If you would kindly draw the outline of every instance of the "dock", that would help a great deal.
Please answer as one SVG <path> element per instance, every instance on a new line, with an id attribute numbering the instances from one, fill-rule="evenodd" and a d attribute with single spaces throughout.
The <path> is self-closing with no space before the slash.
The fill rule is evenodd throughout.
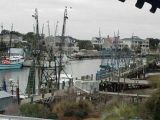
<path id="1" fill-rule="evenodd" d="M 129 97 L 134 97 L 147 98 L 152 97 L 150 95 L 146 95 L 136 94 L 127 93 L 115 92 L 103 92 L 101 91 L 98 93 L 102 94 L 114 96 L 118 96 Z"/>

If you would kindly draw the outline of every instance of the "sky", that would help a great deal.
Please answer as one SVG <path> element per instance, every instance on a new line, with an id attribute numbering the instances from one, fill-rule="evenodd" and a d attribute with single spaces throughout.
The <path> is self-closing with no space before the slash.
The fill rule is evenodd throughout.
<path id="1" fill-rule="evenodd" d="M 35 20 L 32 16 L 34 13 L 34 8 L 38 8 L 39 15 L 39 19 L 40 33 L 44 23 L 44 32 L 47 36 L 48 34 L 47 21 L 49 21 L 51 34 L 54 35 L 55 30 L 56 22 L 59 21 L 57 33 L 59 35 L 61 35 L 63 19 L 63 15 L 65 6 L 72 7 L 72 9 L 68 9 L 68 15 L 69 19 L 67 20 L 66 29 L 66 35 L 74 37 L 78 39 L 86 40 L 90 40 L 92 37 L 99 36 L 99 29 L 100 27 L 102 37 L 113 36 L 115 31 L 115 33 L 119 32 L 121 38 L 131 37 L 133 34 L 142 38 L 146 38 L 151 37 L 156 38 L 160 38 L 160 12 L 159 8 L 155 14 L 150 13 L 149 10 L 152 7 L 146 3 L 142 9 L 135 8 L 135 4 L 136 0 L 127 0 L 123 3 L 116 0 L 0 0 L 0 24 L 3 24 L 4 29 L 11 29 L 12 22 L 14 26 L 13 30 L 18 31 L 22 33 L 26 33 L 32 31 L 33 31 L 33 24 L 35 24 Z"/>

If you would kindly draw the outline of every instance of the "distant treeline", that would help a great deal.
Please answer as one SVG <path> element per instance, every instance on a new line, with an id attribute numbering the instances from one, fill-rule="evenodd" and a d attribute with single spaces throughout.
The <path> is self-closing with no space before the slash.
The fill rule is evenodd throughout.
<path id="1" fill-rule="evenodd" d="M 154 38 L 148 38 L 149 40 L 149 45 L 150 49 L 156 50 L 154 49 L 160 48 L 159 43 L 160 43 L 160 39 Z"/>

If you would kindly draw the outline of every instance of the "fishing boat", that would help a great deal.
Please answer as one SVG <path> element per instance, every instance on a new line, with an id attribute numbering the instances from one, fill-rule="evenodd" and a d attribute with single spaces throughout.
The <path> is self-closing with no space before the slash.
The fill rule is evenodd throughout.
<path id="1" fill-rule="evenodd" d="M 22 67 L 22 65 L 23 61 L 20 59 L 19 58 L 7 57 L 3 56 L 5 57 L 2 57 L 2 60 L 0 66 L 0 70 L 13 69 L 18 69 Z"/>
<path id="2" fill-rule="evenodd" d="M 10 35 L 10 40 L 9 44 L 8 51 L 7 53 L 3 53 L 6 55 L 1 56 L 0 69 L 0 70 L 13 69 L 18 69 L 22 67 L 22 63 L 24 62 L 24 58 L 22 54 L 19 53 L 19 51 L 23 51 L 22 50 L 21 48 L 11 48 L 12 33 L 13 29 L 12 31 L 13 27 L 13 26 L 12 24 Z M 3 40 L 3 35 L 1 40 L 2 42 Z M 15 52 L 15 50 L 18 51 L 18 52 Z"/>

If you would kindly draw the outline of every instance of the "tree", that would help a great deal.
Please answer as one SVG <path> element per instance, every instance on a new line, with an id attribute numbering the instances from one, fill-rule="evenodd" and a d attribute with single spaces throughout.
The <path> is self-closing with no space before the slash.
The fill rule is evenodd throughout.
<path id="1" fill-rule="evenodd" d="M 93 49 L 93 45 L 92 45 L 91 41 L 87 40 L 82 40 L 84 41 L 80 40 L 78 42 L 79 49 L 83 49 L 92 50 Z"/>
<path id="2" fill-rule="evenodd" d="M 23 40 L 29 42 L 27 43 L 32 43 L 33 41 L 34 39 L 35 41 L 35 34 L 33 32 L 29 32 L 27 33 L 23 36 Z"/>
<path id="3" fill-rule="evenodd" d="M 7 51 L 7 46 L 2 40 L 0 43 L 0 51 L 5 52 L 3 51 Z"/>
<path id="4" fill-rule="evenodd" d="M 160 40 L 159 39 L 149 38 L 148 37 L 149 41 L 149 43 L 150 47 L 149 45 L 150 49 L 155 49 L 153 50 L 157 49 L 160 42 Z"/>
<path id="5" fill-rule="evenodd" d="M 138 45 L 135 49 L 135 53 L 141 53 L 141 47 L 139 46 Z"/>

